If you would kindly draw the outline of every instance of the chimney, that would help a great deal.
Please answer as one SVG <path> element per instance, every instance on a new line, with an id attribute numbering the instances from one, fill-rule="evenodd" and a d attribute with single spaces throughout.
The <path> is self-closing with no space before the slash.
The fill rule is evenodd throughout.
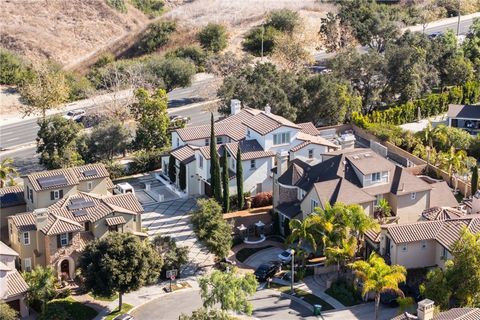
<path id="1" fill-rule="evenodd" d="M 434 301 L 427 299 L 421 300 L 423 301 L 418 302 L 417 315 L 418 319 L 421 320 L 432 320 L 434 316 Z"/>
<path id="2" fill-rule="evenodd" d="M 35 218 L 36 229 L 39 230 L 43 229 L 47 224 L 48 222 L 48 209 L 46 208 L 41 208 L 33 211 L 33 214 Z"/>
<path id="3" fill-rule="evenodd" d="M 277 173 L 278 177 L 282 175 L 288 168 L 288 157 L 289 155 L 287 151 L 279 151 L 281 152 L 277 152 L 275 156 L 276 157 L 276 161 Z"/>
<path id="4" fill-rule="evenodd" d="M 236 99 L 231 99 L 231 103 L 230 105 L 231 111 L 231 115 L 235 115 L 239 113 L 241 109 L 241 104 L 240 100 Z"/>
<path id="5" fill-rule="evenodd" d="M 264 109 L 265 114 L 271 114 L 271 108 L 269 104 L 267 104 Z"/>

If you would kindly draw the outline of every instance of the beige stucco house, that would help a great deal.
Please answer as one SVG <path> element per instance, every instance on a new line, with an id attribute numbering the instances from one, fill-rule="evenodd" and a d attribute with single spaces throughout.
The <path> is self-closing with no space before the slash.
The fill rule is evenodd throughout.
<path id="1" fill-rule="evenodd" d="M 445 192 L 444 184 L 430 183 L 421 178 L 414 175 L 405 168 L 399 166 L 379 155 L 370 149 L 362 148 L 341 150 L 323 154 L 321 162 L 313 165 L 298 159 L 289 160 L 287 155 L 277 154 L 277 165 L 273 172 L 274 178 L 273 197 L 274 209 L 279 215 L 281 226 L 280 230 L 284 229 L 291 218 L 304 218 L 317 207 L 324 208 L 328 203 L 332 204 L 339 202 L 346 204 L 360 204 L 370 216 L 374 216 L 375 208 L 381 199 L 386 199 L 390 205 L 392 213 L 397 219 L 399 223 L 408 223 L 418 221 L 421 217 L 422 211 L 436 205 L 440 202 L 455 205 L 459 205 L 450 191 Z M 441 197 L 437 195 L 438 191 L 442 193 Z"/>
<path id="2" fill-rule="evenodd" d="M 130 193 L 118 195 L 98 195 L 80 192 L 63 198 L 47 208 L 15 215 L 8 218 L 9 226 L 9 235 L 11 247 L 19 253 L 21 270 L 28 271 L 37 265 L 52 265 L 59 276 L 63 275 L 67 278 L 73 278 L 77 259 L 87 242 L 91 240 L 100 238 L 111 232 L 130 232 L 145 238 L 146 234 L 141 232 L 141 215 L 143 208 L 134 195 Z"/>
<path id="3" fill-rule="evenodd" d="M 0 241 L 0 301 L 7 303 L 11 307 L 18 312 L 21 317 L 25 317 L 29 315 L 29 310 L 26 304 L 26 294 L 28 290 L 28 286 L 20 274 L 15 267 L 15 261 L 19 254 L 9 247 L 4 243 Z"/>
<path id="4" fill-rule="evenodd" d="M 465 227 L 473 233 L 480 233 L 480 215 L 466 215 L 455 209 L 441 208 L 436 207 L 424 212 L 422 221 L 412 223 L 384 225 L 379 233 L 371 232 L 367 232 L 366 237 L 366 241 L 368 249 L 378 251 L 389 263 L 402 265 L 409 269 L 431 267 L 436 266 L 443 268 L 446 260 L 451 259 L 451 249 L 455 242 L 459 239 L 461 230 Z"/>

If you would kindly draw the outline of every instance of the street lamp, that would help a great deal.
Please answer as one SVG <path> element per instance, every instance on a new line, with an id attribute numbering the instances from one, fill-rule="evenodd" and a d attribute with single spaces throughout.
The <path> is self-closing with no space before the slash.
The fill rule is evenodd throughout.
<path id="1" fill-rule="evenodd" d="M 295 250 L 293 249 L 290 250 L 291 256 L 291 293 L 293 296 L 294 292 L 294 258 Z"/>

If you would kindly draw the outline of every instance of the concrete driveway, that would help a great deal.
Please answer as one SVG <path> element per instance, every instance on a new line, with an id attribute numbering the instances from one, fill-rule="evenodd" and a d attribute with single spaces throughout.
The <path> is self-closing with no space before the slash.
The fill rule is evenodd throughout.
<path id="1" fill-rule="evenodd" d="M 278 256 L 280 253 L 284 251 L 283 249 L 275 247 L 271 248 L 268 248 L 260 251 L 247 258 L 243 263 L 255 269 L 257 269 L 261 264 L 268 263 L 272 261 L 279 261 Z"/>
<path id="2" fill-rule="evenodd" d="M 139 201 L 144 207 L 147 206 L 154 205 L 159 202 L 170 201 L 175 200 L 180 197 L 174 192 L 166 185 L 162 182 L 156 179 L 153 172 L 136 177 L 133 178 L 123 179 L 115 182 L 126 182 L 130 184 L 134 188 L 136 196 Z M 146 189 L 146 184 L 150 185 L 150 189 L 148 192 Z"/>
<path id="3" fill-rule="evenodd" d="M 188 314 L 202 306 L 202 303 L 199 290 L 186 290 L 172 293 L 154 300 L 134 310 L 131 314 L 137 320 L 145 320 L 149 319 L 164 320 L 172 320 L 177 319 L 181 313 Z M 256 292 L 254 296 L 250 300 L 253 305 L 254 309 L 252 316 L 256 319 L 283 320 L 314 319 L 318 319 L 315 317 L 311 317 L 311 312 L 301 305 L 288 299 L 280 297 L 279 293 L 273 290 L 262 290 Z"/>

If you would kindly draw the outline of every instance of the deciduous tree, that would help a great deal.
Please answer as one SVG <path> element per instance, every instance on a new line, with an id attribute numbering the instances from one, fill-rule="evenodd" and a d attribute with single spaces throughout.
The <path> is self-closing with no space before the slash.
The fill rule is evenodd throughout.
<path id="1" fill-rule="evenodd" d="M 135 135 L 134 144 L 137 149 L 143 149 L 150 150 L 163 147 L 168 146 L 170 142 L 168 132 L 170 121 L 167 112 L 167 104 L 168 98 L 165 90 L 161 89 L 156 90 L 152 95 L 145 89 L 141 88 L 134 93 L 138 101 L 131 106 L 131 112 L 134 118 L 137 122 L 136 137 Z"/>
<path id="2" fill-rule="evenodd" d="M 38 124 L 40 128 L 38 132 L 37 145 L 37 151 L 40 155 L 40 163 L 46 166 L 47 169 L 55 169 L 68 167 L 83 164 L 83 160 L 77 149 L 77 145 L 79 133 L 83 128 L 82 124 L 78 124 L 71 120 L 66 119 L 61 116 L 57 115 L 52 117 L 39 120 Z"/>
<path id="3" fill-rule="evenodd" d="M 50 64 L 37 64 L 32 67 L 32 77 L 27 81 L 23 81 L 19 87 L 20 94 L 21 94 L 28 104 L 22 106 L 22 111 L 26 117 L 32 114 L 41 114 L 42 118 L 45 118 L 47 110 L 54 108 L 58 108 L 61 104 L 67 101 L 70 95 L 70 91 L 65 74 L 56 67 Z"/>
<path id="4" fill-rule="evenodd" d="M 206 276 L 199 279 L 199 283 L 204 307 L 211 307 L 219 303 L 222 310 L 230 310 L 243 313 L 250 315 L 254 309 L 248 299 L 255 293 L 258 284 L 253 273 L 238 274 L 236 268 L 232 268 L 229 272 L 223 272 L 216 270 Z"/>
<path id="5" fill-rule="evenodd" d="M 110 122 L 104 122 L 93 128 L 92 132 L 87 137 L 87 142 L 89 159 L 93 162 L 104 160 L 112 161 L 114 156 L 121 154 L 124 154 L 130 142 L 131 135 L 128 129 L 118 121 L 114 120 Z"/>
<path id="6" fill-rule="evenodd" d="M 221 51 L 226 48 L 228 39 L 225 27 L 218 24 L 210 23 L 200 31 L 198 35 L 198 39 L 201 45 L 206 51 L 210 51 L 216 53 Z"/>
<path id="7" fill-rule="evenodd" d="M 159 255 L 153 248 L 149 242 L 143 242 L 136 236 L 129 233 L 110 232 L 107 236 L 100 239 L 89 242 L 82 253 L 79 259 L 79 266 L 81 273 L 85 280 L 84 284 L 87 290 L 91 290 L 93 294 L 101 296 L 111 296 L 118 292 L 119 296 L 119 310 L 122 310 L 122 299 L 124 294 L 137 289 L 146 284 L 150 284 L 155 283 L 158 279 L 162 264 Z"/>

